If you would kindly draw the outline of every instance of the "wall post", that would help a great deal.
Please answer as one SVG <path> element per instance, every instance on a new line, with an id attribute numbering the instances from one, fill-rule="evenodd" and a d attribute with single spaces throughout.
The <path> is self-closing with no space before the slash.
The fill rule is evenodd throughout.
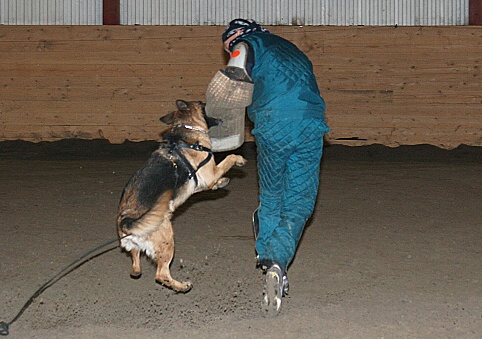
<path id="1" fill-rule="evenodd" d="M 120 0 L 103 0 L 103 25 L 119 25 L 120 23 Z"/>
<path id="2" fill-rule="evenodd" d="M 469 25 L 482 25 L 482 0 L 469 0 Z"/>

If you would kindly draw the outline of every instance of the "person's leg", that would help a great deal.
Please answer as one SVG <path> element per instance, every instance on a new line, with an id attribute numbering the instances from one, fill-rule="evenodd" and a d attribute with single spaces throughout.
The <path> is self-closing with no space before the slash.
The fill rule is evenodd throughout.
<path id="1" fill-rule="evenodd" d="M 279 313 L 281 306 L 281 299 L 288 290 L 288 280 L 286 276 L 286 270 L 294 255 L 306 221 L 312 213 L 318 189 L 319 169 L 323 143 L 322 125 L 316 121 L 288 121 L 276 125 L 265 131 L 256 135 L 258 151 L 258 170 L 260 189 L 260 206 L 253 216 L 253 223 L 259 222 L 255 226 L 256 248 L 258 255 L 258 262 L 267 275 L 263 293 L 262 306 L 268 316 L 274 316 Z"/>
<path id="2" fill-rule="evenodd" d="M 283 170 L 276 170 L 273 165 L 269 166 L 265 164 L 260 167 L 260 185 L 261 193 L 260 198 L 261 202 L 258 214 L 260 232 L 256 245 L 260 261 L 265 267 L 269 267 L 271 262 L 279 264 L 284 274 L 295 253 L 307 219 L 312 215 L 318 191 L 320 162 L 322 154 L 323 140 L 323 125 L 317 119 L 307 121 L 299 121 L 296 132 L 291 122 L 290 133 L 286 133 L 284 137 L 289 142 L 285 144 L 281 152 L 276 148 L 266 153 L 262 153 L 262 161 L 281 161 Z M 270 181 L 261 179 L 265 177 L 270 177 Z M 265 172 L 267 167 L 271 167 L 270 171 Z"/>
<path id="3" fill-rule="evenodd" d="M 303 122 L 298 140 L 298 146 L 288 160 L 285 175 L 283 198 L 280 215 L 280 220 L 278 226 L 274 231 L 272 235 L 272 239 L 276 239 L 279 243 L 276 255 L 273 259 L 280 263 L 285 270 L 286 270 L 293 259 L 297 249 L 298 244 L 303 232 L 306 222 L 312 215 L 318 194 L 320 166 L 323 144 L 323 126 L 316 120 Z"/>
<path id="4" fill-rule="evenodd" d="M 272 247 L 272 235 L 279 223 L 283 194 L 283 185 L 287 161 L 291 152 L 289 143 L 285 139 L 284 135 L 286 134 L 283 127 L 288 125 L 279 123 L 262 131 L 258 128 L 258 133 L 256 136 L 258 169 L 259 187 L 259 197 L 260 203 L 257 213 L 257 217 L 259 224 L 259 232 L 256 237 L 256 250 L 260 260 L 268 259 L 272 259 L 278 249 Z"/>

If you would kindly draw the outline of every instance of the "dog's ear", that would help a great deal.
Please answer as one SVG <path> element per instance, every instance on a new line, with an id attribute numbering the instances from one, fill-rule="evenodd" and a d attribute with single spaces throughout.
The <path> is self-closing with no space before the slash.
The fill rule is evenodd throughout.
<path id="1" fill-rule="evenodd" d="M 179 110 L 184 111 L 188 109 L 188 103 L 186 101 L 182 100 L 178 100 L 177 99 L 176 104 Z"/>
<path id="2" fill-rule="evenodd" d="M 165 124 L 170 125 L 174 123 L 175 115 L 176 112 L 171 112 L 166 115 L 160 118 L 160 121 Z"/>

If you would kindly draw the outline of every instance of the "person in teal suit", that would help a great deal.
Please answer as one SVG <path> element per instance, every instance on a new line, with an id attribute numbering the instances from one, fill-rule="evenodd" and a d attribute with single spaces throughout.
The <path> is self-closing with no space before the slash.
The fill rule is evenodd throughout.
<path id="1" fill-rule="evenodd" d="M 281 37 L 271 33 L 253 20 L 235 19 L 229 23 L 222 36 L 224 48 L 232 56 L 228 66 L 237 62 L 233 58 L 242 58 L 245 78 L 254 84 L 252 103 L 247 108 L 248 117 L 255 124 L 252 133 L 256 140 L 259 183 L 259 208 L 254 212 L 253 221 L 256 240 L 257 263 L 266 275 L 262 305 L 268 315 L 277 315 L 281 308 L 281 301 L 288 289 L 287 269 L 292 261 L 307 221 L 312 215 L 318 192 L 320 165 L 323 147 L 323 136 L 329 129 L 324 119 L 325 102 L 320 93 L 313 71 L 312 64 L 306 55 L 292 43 Z"/>

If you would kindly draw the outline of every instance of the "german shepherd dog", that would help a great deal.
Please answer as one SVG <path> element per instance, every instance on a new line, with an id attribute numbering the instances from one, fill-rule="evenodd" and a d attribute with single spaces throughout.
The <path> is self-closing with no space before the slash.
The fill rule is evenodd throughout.
<path id="1" fill-rule="evenodd" d="M 207 116 L 202 102 L 186 102 L 179 99 L 176 103 L 178 110 L 159 119 L 169 127 L 161 134 L 162 140 L 159 147 L 139 170 L 130 178 L 123 191 L 119 205 L 116 223 L 121 247 L 132 256 L 132 268 L 131 277 L 136 278 L 141 276 L 140 255 L 143 251 L 157 266 L 156 281 L 178 292 L 188 292 L 192 287 L 191 282 L 181 282 L 172 278 L 169 267 L 174 254 L 174 236 L 171 221 L 172 213 L 194 193 L 206 190 L 214 190 L 224 187 L 229 183 L 229 178 L 222 177 L 233 165 L 242 166 L 246 164 L 246 160 L 241 156 L 232 154 L 216 165 L 211 149 L 211 141 L 208 135 L 208 129 L 219 124 L 219 120 Z"/>

